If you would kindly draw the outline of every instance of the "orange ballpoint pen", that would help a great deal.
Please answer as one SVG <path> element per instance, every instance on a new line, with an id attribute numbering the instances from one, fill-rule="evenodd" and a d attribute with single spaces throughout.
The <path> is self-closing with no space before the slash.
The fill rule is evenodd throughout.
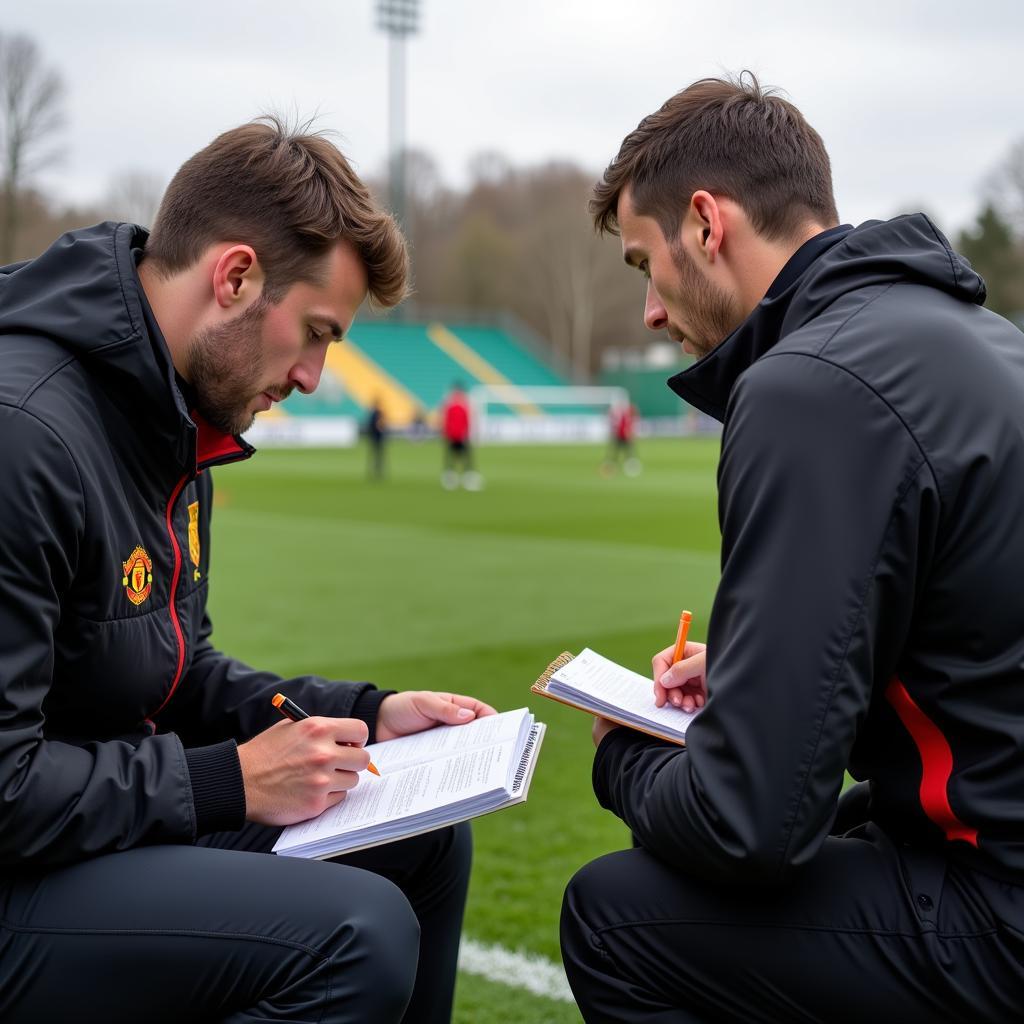
<path id="1" fill-rule="evenodd" d="M 672 658 L 672 665 L 676 664 L 683 659 L 687 637 L 692 617 L 692 613 L 687 610 L 682 610 L 680 617 L 676 643 Z"/>
<path id="2" fill-rule="evenodd" d="M 293 721 L 298 721 L 311 717 L 294 702 L 281 693 L 277 693 L 272 699 L 272 703 L 278 710 L 283 715 Z M 380 777 L 380 771 L 370 762 L 367 767 L 367 770 Z M 350 746 L 355 744 L 346 744 Z"/>

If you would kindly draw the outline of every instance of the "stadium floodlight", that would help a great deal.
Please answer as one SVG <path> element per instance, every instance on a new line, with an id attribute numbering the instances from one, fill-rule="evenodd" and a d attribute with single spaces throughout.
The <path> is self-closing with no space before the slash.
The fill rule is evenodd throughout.
<path id="1" fill-rule="evenodd" d="M 378 22 L 378 27 L 388 32 L 403 35 L 411 34 L 418 29 L 418 0 L 378 0 L 377 6 Z"/>
<path id="2" fill-rule="evenodd" d="M 404 220 L 406 184 L 405 177 L 405 58 L 404 49 L 405 39 L 416 32 L 419 26 L 419 0 L 377 0 L 377 26 L 389 35 L 389 121 L 390 149 L 389 172 L 389 198 L 392 211 L 400 223 Z"/>

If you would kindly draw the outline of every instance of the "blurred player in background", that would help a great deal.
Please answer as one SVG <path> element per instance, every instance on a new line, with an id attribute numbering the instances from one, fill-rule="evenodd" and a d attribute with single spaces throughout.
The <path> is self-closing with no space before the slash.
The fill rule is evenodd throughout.
<path id="1" fill-rule="evenodd" d="M 483 479 L 474 466 L 471 435 L 471 411 L 468 397 L 461 383 L 456 381 L 443 403 L 440 413 L 441 431 L 444 447 L 444 459 L 441 479 L 442 485 L 446 490 L 454 490 L 461 484 L 466 490 L 475 491 L 482 489 Z"/>
<path id="2" fill-rule="evenodd" d="M 385 449 L 388 436 L 387 424 L 382 403 L 379 398 L 374 401 L 367 417 L 365 427 L 368 449 L 368 476 L 372 479 L 383 479 L 386 474 Z"/>
<path id="3" fill-rule="evenodd" d="M 606 457 L 602 465 L 603 475 L 611 475 L 620 464 L 624 473 L 629 476 L 637 476 L 641 471 L 641 463 L 636 453 L 635 442 L 635 435 L 637 412 L 636 408 L 628 399 L 612 405 L 609 415 L 609 446 Z"/>

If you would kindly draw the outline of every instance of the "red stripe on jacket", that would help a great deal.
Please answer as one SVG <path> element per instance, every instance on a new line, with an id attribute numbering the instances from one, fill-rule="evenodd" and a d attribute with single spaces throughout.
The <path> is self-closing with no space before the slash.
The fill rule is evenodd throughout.
<path id="1" fill-rule="evenodd" d="M 942 732 L 914 701 L 898 677 L 894 676 L 884 694 L 914 741 L 922 761 L 922 774 L 919 792 L 921 806 L 928 818 L 941 828 L 949 840 L 962 840 L 978 847 L 977 830 L 967 826 L 957 818 L 950 805 L 948 797 L 948 785 L 953 767 L 952 751 Z"/>

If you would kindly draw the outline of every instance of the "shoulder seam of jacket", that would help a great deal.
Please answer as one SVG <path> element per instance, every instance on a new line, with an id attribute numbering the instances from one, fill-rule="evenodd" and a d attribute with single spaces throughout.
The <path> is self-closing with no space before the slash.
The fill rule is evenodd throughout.
<path id="1" fill-rule="evenodd" d="M 76 361 L 75 355 L 68 355 L 66 358 L 59 362 L 48 371 L 31 383 L 21 396 L 14 402 L 14 406 L 24 411 L 24 406 L 35 393 L 40 388 L 54 376 L 70 364 Z"/>
<path id="2" fill-rule="evenodd" d="M 75 471 L 79 486 L 79 490 L 82 499 L 83 521 L 88 518 L 88 506 L 85 486 L 81 471 L 69 446 L 61 434 L 48 423 L 40 417 L 20 404 L 16 405 L 6 402 L 0 401 L 0 406 L 12 409 L 29 417 L 51 433 L 66 453 Z"/>
<path id="3" fill-rule="evenodd" d="M 937 475 L 927 452 L 916 434 L 892 404 L 874 387 L 861 376 L 848 367 L 822 354 L 825 347 L 845 325 L 860 310 L 856 310 L 825 340 L 816 352 L 784 351 L 770 350 L 761 359 L 781 358 L 786 356 L 810 359 L 833 367 L 859 383 L 864 389 L 876 397 L 890 412 L 906 433 L 928 467 L 940 498 L 944 502 L 942 489 Z"/>

